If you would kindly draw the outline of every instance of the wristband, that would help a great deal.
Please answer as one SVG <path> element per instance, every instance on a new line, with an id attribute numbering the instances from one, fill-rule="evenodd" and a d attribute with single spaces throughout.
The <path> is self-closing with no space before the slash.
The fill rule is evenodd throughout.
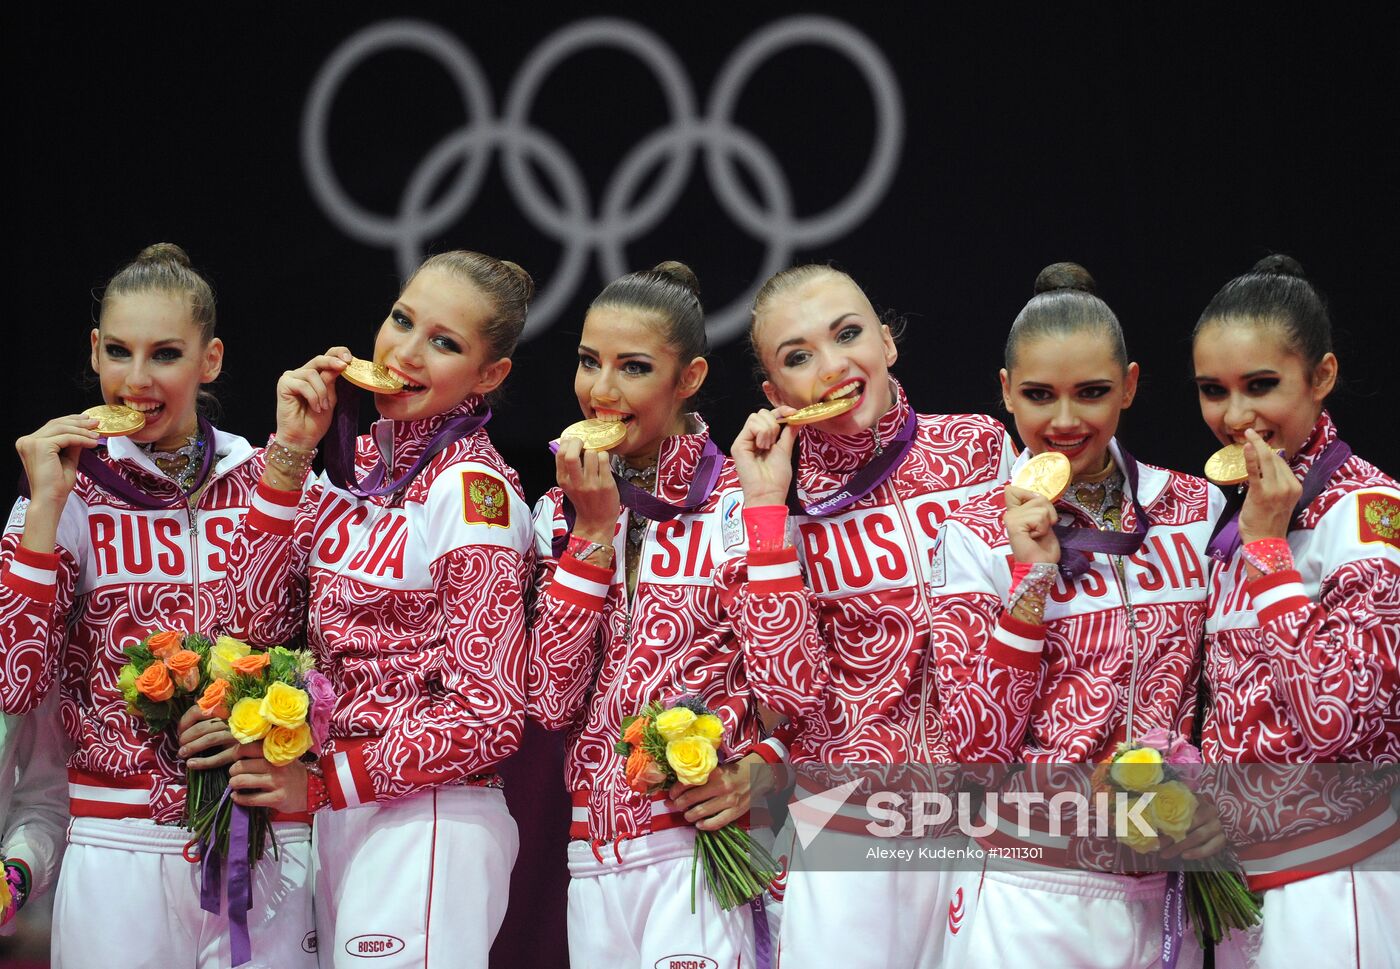
<path id="1" fill-rule="evenodd" d="M 1252 541 L 1243 545 L 1241 552 L 1245 561 L 1263 575 L 1269 575 L 1294 569 L 1294 562 L 1290 547 L 1284 538 L 1268 538 Z"/>
<path id="2" fill-rule="evenodd" d="M 582 562 L 588 562 L 591 556 L 604 549 L 609 553 L 607 564 L 600 566 L 606 568 L 611 566 L 611 556 L 612 550 L 611 546 L 589 541 L 580 537 L 571 535 L 568 540 L 566 551 L 576 559 Z M 589 564 L 601 564 L 590 562 Z"/>
<path id="3" fill-rule="evenodd" d="M 30 882 L 28 868 L 25 863 L 16 859 L 5 860 L 3 871 L 3 878 L 0 878 L 0 927 L 11 921 L 28 898 Z"/>
<path id="4" fill-rule="evenodd" d="M 330 799 L 324 783 L 320 775 L 311 770 L 307 770 L 307 800 L 306 811 L 313 815 L 319 810 L 329 805 Z"/>
<path id="5" fill-rule="evenodd" d="M 267 463 L 292 478 L 300 481 L 306 476 L 317 453 L 317 449 L 313 448 L 308 450 L 292 447 L 284 444 L 274 438 L 265 451 Z"/>
<path id="6" fill-rule="evenodd" d="M 1053 586 L 1059 568 L 1051 563 L 1014 563 L 1012 569 L 1012 585 L 1007 604 L 1006 611 L 1026 620 L 1036 623 L 1043 623 L 1044 601 Z"/>
<path id="7" fill-rule="evenodd" d="M 767 552 L 778 551 L 784 548 L 786 543 L 786 523 L 788 511 L 784 505 L 772 505 L 774 506 L 748 507 L 743 508 L 743 518 L 750 552 Z"/>

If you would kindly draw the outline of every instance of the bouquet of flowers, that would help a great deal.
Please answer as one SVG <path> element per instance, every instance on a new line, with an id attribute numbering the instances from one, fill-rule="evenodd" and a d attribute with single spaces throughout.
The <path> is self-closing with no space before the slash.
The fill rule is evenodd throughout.
<path id="1" fill-rule="evenodd" d="M 278 647 L 259 652 L 226 635 L 213 641 L 202 635 L 160 630 L 124 651 L 130 661 L 120 672 L 118 684 L 132 713 L 144 718 L 154 731 L 164 730 L 196 703 L 205 714 L 227 719 L 231 734 L 242 744 L 262 740 L 264 758 L 273 765 L 287 765 L 326 740 L 335 697 L 328 680 L 315 669 L 310 653 Z M 184 823 L 195 835 L 198 843 L 213 846 L 221 856 L 227 852 L 230 822 L 235 805 L 227 798 L 228 768 L 188 771 Z M 270 812 L 266 809 L 249 810 L 248 864 L 255 864 L 264 854 L 271 835 Z"/>
<path id="2" fill-rule="evenodd" d="M 1198 803 L 1194 790 L 1202 769 L 1201 753 L 1188 741 L 1161 728 L 1154 728 L 1132 743 L 1119 744 L 1112 756 L 1095 769 L 1094 788 L 1126 794 L 1119 802 L 1118 838 L 1135 852 L 1146 854 L 1160 850 L 1164 836 L 1174 842 L 1183 841 L 1194 822 Z M 1212 869 L 1176 872 L 1178 887 L 1183 887 L 1185 908 L 1199 943 L 1218 942 L 1235 929 L 1246 929 L 1261 922 L 1263 901 L 1248 889 L 1241 872 Z M 1146 793 L 1152 795 L 1137 814 L 1152 828 L 1151 834 L 1144 830 L 1128 815 Z M 1174 901 L 1169 887 L 1168 908 Z"/>
<path id="3" fill-rule="evenodd" d="M 724 724 L 696 697 L 683 697 L 669 705 L 653 701 L 638 714 L 622 719 L 622 736 L 615 746 L 617 753 L 625 759 L 625 775 L 628 786 L 641 794 L 653 794 L 679 782 L 693 786 L 704 785 L 718 764 L 718 750 L 724 743 Z M 780 868 L 767 851 L 753 841 L 746 829 L 732 823 L 716 831 L 697 830 L 691 880 L 691 907 L 694 914 L 696 870 L 703 866 L 708 887 L 722 909 L 728 910 L 755 899 L 770 887 Z"/>

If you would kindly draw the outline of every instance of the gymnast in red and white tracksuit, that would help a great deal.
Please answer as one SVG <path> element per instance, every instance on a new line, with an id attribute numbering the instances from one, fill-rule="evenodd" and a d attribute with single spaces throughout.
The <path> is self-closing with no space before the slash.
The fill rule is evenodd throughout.
<path id="1" fill-rule="evenodd" d="M 1264 921 L 1248 933 L 1234 933 L 1216 949 L 1219 966 L 1380 966 L 1400 963 L 1394 913 L 1400 906 L 1400 823 L 1390 802 L 1400 755 L 1400 487 L 1395 479 L 1349 451 L 1323 405 L 1338 376 L 1326 307 L 1295 261 L 1274 255 L 1223 287 L 1200 318 L 1194 340 L 1194 364 L 1203 418 L 1222 443 L 1244 443 L 1249 474 L 1238 516 L 1212 545 L 1222 561 L 1214 573 L 1206 631 L 1206 669 L 1211 701 L 1204 721 L 1203 752 L 1208 762 L 1249 764 L 1228 776 L 1236 788 L 1221 800 L 1221 811 L 1252 887 L 1264 895 Z"/>
<path id="2" fill-rule="evenodd" d="M 142 410 L 147 424 L 131 437 L 113 437 L 100 446 L 95 421 L 80 415 L 56 419 L 18 442 L 32 496 L 17 502 L 0 545 L 0 695 L 6 714 L 30 711 L 56 688 L 63 730 L 75 748 L 68 762 L 69 843 L 56 892 L 52 957 L 56 967 L 112 966 L 114 945 L 121 945 L 120 965 L 156 969 L 210 969 L 232 965 L 228 919 L 200 908 L 200 869 L 183 855 L 191 834 L 181 826 L 187 772 L 172 732 L 153 733 L 128 707 L 117 677 L 127 658 L 121 650 L 162 629 L 224 633 L 234 608 L 234 590 L 226 574 L 233 535 L 249 507 L 265 459 L 242 438 L 216 429 L 196 416 L 196 395 L 219 372 L 223 345 L 214 335 L 213 294 L 179 249 L 153 245 L 112 279 L 105 289 L 91 353 L 104 399 Z M 256 967 L 314 967 L 309 817 L 301 813 L 273 822 L 281 852 L 256 866 L 249 923 Z M 141 925 L 140 938 L 127 945 L 132 924 Z"/>
<path id="3" fill-rule="evenodd" d="M 1056 451 L 1067 458 L 1073 480 L 1058 501 L 1013 486 L 962 505 L 949 519 L 944 533 L 948 580 L 932 604 L 941 621 L 934 637 L 942 690 L 957 690 L 954 672 L 981 655 L 1019 656 L 1039 680 L 1034 702 L 1024 719 L 988 731 L 1008 746 L 984 751 L 989 762 L 1056 765 L 1098 763 L 1126 738 L 1153 728 L 1188 733 L 1194 708 L 1208 574 L 1207 543 L 1223 500 L 1204 480 L 1134 462 L 1113 438 L 1120 416 L 1135 397 L 1138 367 L 1128 361 L 1117 319 L 1093 293 L 1088 273 L 1070 263 L 1044 269 L 1008 340 L 1002 395 L 1028 450 L 1017 461 L 1016 472 L 1035 455 Z M 1155 967 L 1163 962 L 1162 915 L 1167 875 L 1120 875 L 1128 851 L 1109 839 L 1050 836 L 1043 810 L 1031 812 L 1032 835 L 1017 835 L 1017 811 L 1004 795 L 1032 791 L 1048 798 L 1054 778 L 1042 770 L 1005 779 L 985 808 L 994 830 L 978 840 L 990 855 L 984 871 L 960 872 L 947 925 L 949 965 L 1002 966 L 1033 952 L 1048 965 Z M 1177 853 L 1219 851 L 1225 840 L 1204 809 Z M 1062 544 L 1054 528 L 1074 528 L 1087 545 Z M 1188 937 L 1178 965 L 1198 963 L 1201 952 Z M 1071 770 L 1069 784 L 1087 779 Z"/>
<path id="4" fill-rule="evenodd" d="M 985 416 L 917 416 L 887 369 L 897 356 L 892 338 L 853 279 L 827 266 L 805 266 L 776 275 L 757 295 L 752 340 L 773 409 L 753 414 L 733 448 L 750 519 L 768 515 L 781 531 L 797 432 L 776 422 L 815 401 L 854 396 L 858 403 L 847 413 L 801 429 L 797 495 L 813 513 L 798 515 L 789 525 L 807 582 L 815 597 L 822 648 L 774 648 L 759 640 L 744 643 L 755 691 L 762 702 L 790 718 L 791 754 L 801 794 L 823 789 L 832 774 L 803 776 L 800 766 L 938 764 L 980 759 L 980 724 L 1006 706 L 1029 706 L 1035 675 L 1003 657 L 985 657 L 960 675 L 967 688 L 940 705 L 929 641 L 936 617 L 929 604 L 945 581 L 941 536 L 944 519 L 958 505 L 1001 484 L 1010 468 L 1011 442 L 998 422 Z M 937 965 L 947 901 L 943 874 L 933 870 L 822 871 L 798 864 L 792 871 L 784 902 L 780 957 L 794 965 Z M 872 817 L 857 796 L 824 826 L 833 838 L 865 835 Z M 772 560 L 750 549 L 749 566 L 771 567 Z M 895 771 L 883 770 L 880 785 L 896 784 Z"/>
<path id="5" fill-rule="evenodd" d="M 573 802 L 568 921 L 571 966 L 581 969 L 670 965 L 669 958 L 728 969 L 753 966 L 768 943 L 765 909 L 748 906 L 724 913 L 702 886 L 692 915 L 690 886 L 697 825 L 710 830 L 745 819 L 756 774 L 761 788 L 784 748 L 766 740 L 744 664 L 743 635 L 791 638 L 802 630 L 767 621 L 773 615 L 795 615 L 805 595 L 796 569 L 751 583 L 733 574 L 745 548 L 741 492 L 731 463 L 711 441 L 704 421 L 683 409 L 706 375 L 704 323 L 693 274 L 676 262 L 611 282 L 591 305 L 581 333 L 575 387 L 584 416 L 625 422 L 627 435 L 610 450 L 623 482 L 620 490 L 606 451 L 582 451 L 578 439 L 562 439 L 555 459 L 560 483 L 536 505 L 537 593 L 531 620 L 529 712 L 549 729 L 568 729 L 565 781 Z M 721 765 L 706 784 L 647 795 L 629 788 L 615 745 L 622 735 L 622 720 L 651 703 L 688 695 L 699 698 L 725 725 Z M 736 587 L 755 618 L 751 629 L 733 607 Z"/>
<path id="6" fill-rule="evenodd" d="M 279 381 L 278 429 L 270 460 L 230 563 L 245 619 L 256 639 L 284 639 L 305 624 L 307 641 L 338 693 L 328 744 L 320 759 L 325 798 L 315 822 L 317 917 L 322 965 L 357 965 L 368 956 L 387 966 L 483 965 L 504 915 L 519 840 L 494 768 L 519 746 L 524 721 L 525 597 L 533 565 L 528 510 L 515 475 L 496 452 L 484 428 L 484 397 L 504 380 L 530 292 L 529 278 L 517 267 L 476 253 L 452 252 L 432 257 L 410 278 L 375 340 L 375 360 L 405 381 L 403 394 L 375 396 L 382 419 L 354 442 L 353 471 L 328 443 L 327 472 L 303 493 L 296 489 L 337 399 L 343 409 L 350 388 L 334 382 L 350 355 L 337 347 Z"/>

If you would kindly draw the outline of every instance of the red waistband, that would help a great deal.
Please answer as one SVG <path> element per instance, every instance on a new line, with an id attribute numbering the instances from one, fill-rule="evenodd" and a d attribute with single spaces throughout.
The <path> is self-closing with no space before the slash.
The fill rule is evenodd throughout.
<path id="1" fill-rule="evenodd" d="M 1258 892 L 1351 866 L 1400 840 L 1400 821 L 1388 797 L 1382 797 L 1353 817 L 1294 836 L 1246 845 L 1236 851 L 1251 890 Z"/>
<path id="2" fill-rule="evenodd" d="M 657 831 L 691 825 L 684 819 L 684 812 L 675 811 L 665 807 L 666 793 L 658 792 L 650 797 L 652 812 L 649 825 L 643 830 L 623 834 L 618 840 L 633 838 Z M 572 792 L 571 797 L 572 816 L 569 831 L 569 838 L 579 840 L 591 840 L 601 843 L 602 839 L 593 839 L 588 821 L 590 790 L 585 789 Z M 738 819 L 745 824 L 746 819 Z"/>
<path id="3" fill-rule="evenodd" d="M 152 818 L 151 797 L 155 777 L 148 773 L 133 774 L 121 778 L 97 774 L 69 767 L 68 774 L 70 814 L 74 817 L 90 817 L 112 819 L 148 819 Z M 274 811 L 270 818 L 275 821 L 311 823 L 311 815 L 305 812 L 284 813 Z"/>

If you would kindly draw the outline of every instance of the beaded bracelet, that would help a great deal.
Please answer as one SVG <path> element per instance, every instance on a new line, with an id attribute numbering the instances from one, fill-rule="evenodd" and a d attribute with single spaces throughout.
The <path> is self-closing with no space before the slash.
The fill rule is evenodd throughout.
<path id="1" fill-rule="evenodd" d="M 27 867 L 21 862 L 11 860 L 4 863 L 3 870 L 3 884 L 0 889 L 5 894 L 4 902 L 0 906 L 0 925 L 7 924 L 24 904 L 29 894 L 29 881 Z"/>
<path id="2" fill-rule="evenodd" d="M 1243 545 L 1241 550 L 1244 560 L 1264 576 L 1294 569 L 1294 562 L 1290 547 L 1284 538 L 1267 538 L 1252 541 Z"/>
<path id="3" fill-rule="evenodd" d="M 299 481 L 306 476 L 317 453 L 317 449 L 304 449 L 292 447 L 274 439 L 266 449 L 266 462 L 291 478 Z"/>

